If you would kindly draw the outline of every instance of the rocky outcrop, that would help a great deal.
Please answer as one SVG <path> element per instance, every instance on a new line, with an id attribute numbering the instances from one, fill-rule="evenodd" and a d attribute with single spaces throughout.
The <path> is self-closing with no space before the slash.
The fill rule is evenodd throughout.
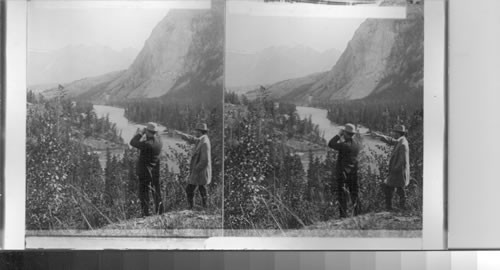
<path id="1" fill-rule="evenodd" d="M 390 53 L 396 37 L 393 20 L 379 20 L 369 19 L 362 24 L 355 34 L 337 63 L 331 71 L 326 74 L 322 79 L 312 86 L 310 90 L 312 95 L 321 99 L 353 99 L 362 98 L 369 95 L 383 76 Z"/>
<path id="2" fill-rule="evenodd" d="M 172 88 L 165 96 L 168 98 L 172 97 L 178 100 L 185 100 L 190 103 L 204 102 L 202 103 L 222 102 L 223 96 L 224 53 L 224 21 L 223 10 L 217 8 L 214 3 L 212 11 L 205 12 L 193 19 L 192 24 L 193 36 L 187 53 L 184 60 L 183 74 L 178 78 Z"/>
<path id="3" fill-rule="evenodd" d="M 108 85 L 108 87 L 103 91 L 114 99 L 132 98 L 145 97 L 158 97 L 168 92 L 175 83 L 177 79 L 185 73 L 185 59 L 193 38 L 192 22 L 195 17 L 200 15 L 201 11 L 185 10 L 187 11 L 176 10 L 170 12 L 155 28 L 138 56 L 128 70 L 117 79 Z"/>

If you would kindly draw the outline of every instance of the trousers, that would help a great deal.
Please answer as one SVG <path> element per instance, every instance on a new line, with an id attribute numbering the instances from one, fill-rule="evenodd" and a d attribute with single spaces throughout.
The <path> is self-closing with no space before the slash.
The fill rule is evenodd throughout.
<path id="1" fill-rule="evenodd" d="M 385 197 L 385 202 L 386 210 L 392 210 L 392 201 L 394 190 L 395 190 L 399 197 L 399 204 L 400 208 L 404 209 L 406 204 L 406 193 L 403 187 L 393 187 L 386 184 L 383 184 L 383 188 Z"/>
<path id="2" fill-rule="evenodd" d="M 149 192 L 151 191 L 153 197 L 155 208 L 155 214 L 161 214 L 164 212 L 162 200 L 161 195 L 161 191 L 159 177 L 159 168 L 147 168 L 146 172 L 139 175 L 139 197 L 143 214 L 145 216 L 150 216 L 149 207 L 149 200 L 150 202 Z"/>
<path id="3" fill-rule="evenodd" d="M 347 198 L 349 195 L 353 208 L 353 214 L 357 216 L 360 212 L 361 207 L 359 199 L 359 185 L 357 172 L 357 168 L 354 168 L 350 170 L 340 170 L 337 174 L 337 180 L 336 189 L 337 199 L 339 203 L 339 213 L 341 218 L 347 217 Z"/>
<path id="4" fill-rule="evenodd" d="M 204 185 L 200 185 L 188 184 L 186 188 L 186 191 L 188 203 L 190 208 L 192 208 L 194 203 L 194 196 L 195 190 L 198 186 L 198 190 L 202 199 L 202 203 L 203 207 L 206 207 L 207 199 L 207 191 Z"/>

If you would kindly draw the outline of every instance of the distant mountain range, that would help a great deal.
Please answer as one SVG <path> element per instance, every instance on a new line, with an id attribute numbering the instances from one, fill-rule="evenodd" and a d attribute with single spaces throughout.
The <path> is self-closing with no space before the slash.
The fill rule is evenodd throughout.
<path id="1" fill-rule="evenodd" d="M 125 49 L 118 51 L 105 46 L 71 45 L 57 50 L 45 52 L 28 51 L 27 74 L 28 86 L 38 88 L 42 88 L 47 85 L 61 84 L 88 77 L 96 76 L 113 71 L 120 70 L 128 68 L 138 54 L 138 50 L 131 48 Z"/>
<path id="2" fill-rule="evenodd" d="M 335 49 L 320 52 L 308 47 L 302 46 L 289 47 L 285 46 L 268 47 L 261 51 L 253 53 L 248 53 L 228 52 L 226 55 L 226 72 L 225 74 L 226 86 L 229 90 L 236 89 L 257 85 L 265 85 L 275 83 L 284 80 L 304 76 L 313 73 L 331 69 L 339 57 L 341 52 Z"/>
<path id="3" fill-rule="evenodd" d="M 396 99 L 416 97 L 422 99 L 423 87 L 423 11 L 421 5 L 410 5 L 408 9 L 408 16 L 405 20 L 395 19 L 368 19 L 360 25 L 347 47 L 333 67 L 329 71 L 305 76 L 295 79 L 291 79 L 276 83 L 267 87 L 272 97 L 297 103 L 307 103 L 311 100 L 315 102 L 325 102 L 333 100 L 346 100 L 366 98 L 383 98 Z"/>
<path id="4" fill-rule="evenodd" d="M 62 84 L 70 96 L 88 100 L 98 103 L 140 98 L 153 98 L 166 96 L 190 102 L 201 101 L 207 102 L 211 100 L 222 102 L 223 50 L 223 33 L 224 29 L 222 13 L 217 9 L 211 10 L 171 10 L 167 15 L 154 29 L 140 52 L 127 69 L 99 75 L 94 77 L 81 79 L 70 83 Z M 58 90 L 54 88 L 44 92 L 50 96 Z"/>

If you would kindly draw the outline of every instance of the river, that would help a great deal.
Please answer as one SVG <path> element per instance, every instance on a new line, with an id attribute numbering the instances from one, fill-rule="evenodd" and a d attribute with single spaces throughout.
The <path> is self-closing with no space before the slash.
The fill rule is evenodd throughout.
<path id="1" fill-rule="evenodd" d="M 327 117 L 327 110 L 318 108 L 310 107 L 298 106 L 296 107 L 299 117 L 303 119 L 310 117 L 313 123 L 318 125 L 321 133 L 324 134 L 324 138 L 328 141 L 337 134 L 343 126 L 331 122 Z M 383 145 L 383 143 L 368 136 L 363 136 L 363 144 L 369 149 L 373 149 L 378 153 L 382 153 L 377 147 L 377 145 Z M 306 170 L 309 162 L 307 153 L 298 153 L 301 157 L 302 162 Z M 315 151 L 313 154 L 322 158 L 326 156 L 327 147 L 325 146 L 325 151 Z M 367 132 L 369 130 L 364 127 L 359 127 L 358 131 L 362 134 Z"/>
<path id="2" fill-rule="evenodd" d="M 121 136 L 125 142 L 129 142 L 135 134 L 138 128 L 143 128 L 146 126 L 129 121 L 125 116 L 125 109 L 111 106 L 98 105 L 94 105 L 94 110 L 98 117 L 104 117 L 109 116 L 109 120 L 116 125 L 118 132 L 121 132 Z M 184 141 L 178 138 L 174 138 L 164 134 L 161 135 L 163 146 L 163 152 L 166 153 L 170 151 L 169 146 L 179 151 L 183 151 L 176 145 L 179 143 L 184 143 Z M 169 168 L 175 172 L 179 171 L 177 163 L 168 159 Z M 120 155 L 120 153 L 116 151 L 111 152 L 116 155 Z M 160 125 L 160 130 L 164 130 L 166 128 Z M 105 150 L 104 152 L 104 162 L 105 160 Z M 103 153 L 99 153 L 101 158 Z"/>

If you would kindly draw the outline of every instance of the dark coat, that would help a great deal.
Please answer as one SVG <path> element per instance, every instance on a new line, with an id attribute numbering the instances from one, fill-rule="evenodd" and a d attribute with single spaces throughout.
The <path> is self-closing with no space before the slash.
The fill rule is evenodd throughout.
<path id="1" fill-rule="evenodd" d="M 160 156 L 163 145 L 160 136 L 155 136 L 152 138 L 146 138 L 145 140 L 141 140 L 142 136 L 141 134 L 136 134 L 130 142 L 130 145 L 140 150 L 140 154 L 137 165 L 137 174 L 140 180 L 148 180 L 159 181 Z"/>
<path id="2" fill-rule="evenodd" d="M 361 150 L 361 143 L 355 138 L 349 139 L 343 142 L 340 142 L 340 136 L 336 135 L 329 141 L 328 146 L 333 149 L 339 151 L 336 166 L 337 171 L 337 175 L 348 175 L 356 171 L 358 167 L 358 155 Z"/>
<path id="3" fill-rule="evenodd" d="M 386 136 L 381 136 L 382 141 L 394 146 L 390 159 L 389 164 L 389 168 L 388 177 L 386 181 L 386 184 L 393 187 L 406 187 L 409 183 L 410 176 L 409 153 L 409 144 L 405 136 L 403 136 L 398 139 L 396 139 Z"/>
<path id="4" fill-rule="evenodd" d="M 190 173 L 188 181 L 188 184 L 199 185 L 205 185 L 210 183 L 212 177 L 211 154 L 211 146 L 210 141 L 207 135 L 204 135 L 198 138 L 197 137 L 185 134 L 181 134 L 181 137 L 188 142 L 195 145 L 192 154 L 190 164 Z"/>

